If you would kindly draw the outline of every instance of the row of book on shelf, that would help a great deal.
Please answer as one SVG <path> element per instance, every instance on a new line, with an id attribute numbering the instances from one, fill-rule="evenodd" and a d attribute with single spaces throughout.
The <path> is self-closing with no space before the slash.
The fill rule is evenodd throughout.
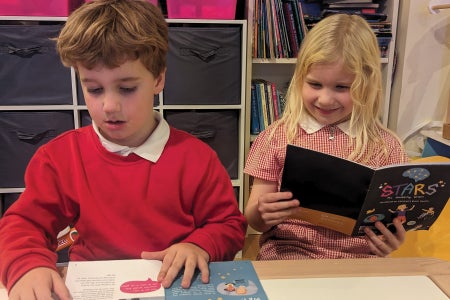
<path id="1" fill-rule="evenodd" d="M 320 1 L 304 0 L 254 0 L 253 25 L 253 47 L 252 52 L 253 58 L 265 58 L 269 59 L 280 58 L 295 58 L 297 54 L 302 41 L 309 30 L 319 21 L 323 18 L 331 14 L 341 13 L 356 14 L 361 16 L 369 22 L 377 37 L 379 44 L 382 57 L 386 57 L 388 52 L 389 45 L 392 38 L 392 26 L 391 22 L 387 20 L 388 15 L 384 13 L 384 1 L 368 0 L 324 0 Z"/>
<path id="2" fill-rule="evenodd" d="M 261 79 L 253 79 L 251 86 L 251 134 L 254 135 L 258 134 L 269 126 L 273 122 L 279 119 L 284 111 L 285 101 L 285 95 L 278 89 L 274 83 Z"/>

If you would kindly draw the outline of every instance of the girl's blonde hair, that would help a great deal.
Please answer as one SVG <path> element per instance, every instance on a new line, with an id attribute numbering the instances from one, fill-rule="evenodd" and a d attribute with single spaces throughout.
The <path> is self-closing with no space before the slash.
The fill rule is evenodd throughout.
<path id="1" fill-rule="evenodd" d="M 336 14 L 324 18 L 308 32 L 301 46 L 298 56 L 295 70 L 286 95 L 286 105 L 284 113 L 277 126 L 285 126 L 288 140 L 290 144 L 298 134 L 300 117 L 305 113 L 309 113 L 303 108 L 302 91 L 305 78 L 312 66 L 318 64 L 329 64 L 341 61 L 346 69 L 356 76 L 351 86 L 350 91 L 353 103 L 352 113 L 350 119 L 350 131 L 355 137 L 355 148 L 348 158 L 358 160 L 364 160 L 364 152 L 371 154 L 373 142 L 385 144 L 379 130 L 383 126 L 379 119 L 380 108 L 383 101 L 380 60 L 380 52 L 375 34 L 367 22 L 358 15 Z"/>
<path id="2" fill-rule="evenodd" d="M 102 64 L 110 68 L 118 67 L 127 60 L 139 59 L 154 76 L 160 75 L 166 69 L 166 56 L 168 49 L 168 31 L 167 24 L 159 8 L 151 4 L 146 0 L 94 0 L 84 4 L 70 15 L 57 40 L 57 50 L 64 65 L 76 67 L 80 64 L 87 68 L 92 68 L 98 64 Z"/>

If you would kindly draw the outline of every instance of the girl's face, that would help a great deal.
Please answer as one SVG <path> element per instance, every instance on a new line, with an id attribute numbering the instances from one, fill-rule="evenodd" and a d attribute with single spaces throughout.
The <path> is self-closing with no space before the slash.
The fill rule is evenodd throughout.
<path id="1" fill-rule="evenodd" d="M 327 64 L 319 64 L 313 65 L 307 75 L 303 84 L 302 96 L 304 106 L 311 115 L 320 123 L 324 125 L 336 124 L 348 119 L 352 111 L 353 104 L 350 94 L 350 88 L 355 76 L 346 70 L 341 62 Z"/>
<path id="2" fill-rule="evenodd" d="M 110 141 L 120 145 L 135 147 L 141 145 L 153 131 L 157 124 L 153 115 L 153 103 L 154 95 L 159 93 L 163 89 L 165 76 L 162 74 L 156 78 L 145 67 L 138 59 L 134 61 L 128 61 L 116 68 L 110 69 L 101 65 L 97 66 L 91 70 L 87 69 L 82 66 L 78 66 L 78 71 L 80 78 L 86 104 L 90 115 L 104 137 Z"/>

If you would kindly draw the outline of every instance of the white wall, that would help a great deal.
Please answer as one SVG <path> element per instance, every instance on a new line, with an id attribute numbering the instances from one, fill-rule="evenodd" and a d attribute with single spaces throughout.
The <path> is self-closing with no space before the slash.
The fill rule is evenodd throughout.
<path id="1" fill-rule="evenodd" d="M 428 9 L 429 0 L 403 0 L 400 4 L 399 26 L 397 32 L 397 44 L 398 56 L 396 72 L 394 78 L 389 119 L 389 127 L 395 131 L 403 141 L 413 135 L 430 122 L 435 121 L 443 122 L 450 93 L 450 9 L 441 10 L 439 14 L 431 14 Z"/>

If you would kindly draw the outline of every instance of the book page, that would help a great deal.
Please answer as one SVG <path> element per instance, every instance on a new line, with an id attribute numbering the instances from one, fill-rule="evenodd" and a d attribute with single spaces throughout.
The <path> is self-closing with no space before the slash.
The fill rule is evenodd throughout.
<path id="1" fill-rule="evenodd" d="M 303 299 L 301 300 L 362 300 L 378 300 L 382 299 L 386 300 L 395 299 L 422 300 L 450 300 L 439 287 L 438 287 L 426 276 L 385 276 L 383 277 L 352 277 L 330 278 L 279 279 L 265 280 L 260 280 L 263 286 L 269 299 L 274 300 Z"/>
<path id="2" fill-rule="evenodd" d="M 8 300 L 8 296 L 7 292 L 5 288 L 0 288 L 0 300 Z"/>
<path id="3" fill-rule="evenodd" d="M 142 298 L 149 299 L 164 299 L 164 289 L 156 279 L 161 267 L 161 261 L 135 259 L 133 260 L 84 261 L 80 262 L 69 262 L 66 279 L 66 284 L 69 289 L 74 300 L 121 300 Z"/>

